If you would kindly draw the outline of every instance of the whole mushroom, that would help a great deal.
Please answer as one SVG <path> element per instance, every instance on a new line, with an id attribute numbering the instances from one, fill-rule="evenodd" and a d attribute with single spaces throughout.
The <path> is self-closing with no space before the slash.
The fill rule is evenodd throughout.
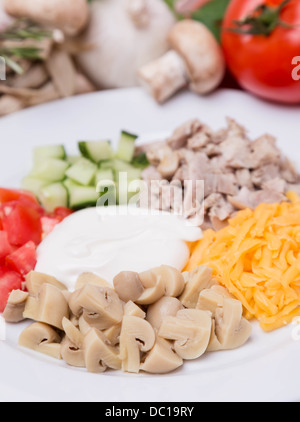
<path id="1" fill-rule="evenodd" d="M 80 39 L 85 44 L 92 47 L 86 51 L 81 53 L 77 56 L 80 66 L 90 79 L 100 88 L 117 88 L 134 86 L 138 84 L 137 72 L 139 68 L 149 62 L 162 56 L 168 49 L 167 35 L 176 21 L 174 16 L 165 3 L 161 0 L 96 0 L 91 3 L 91 18 L 87 29 Z"/>
<path id="2" fill-rule="evenodd" d="M 151 62 L 140 68 L 138 73 L 141 85 L 145 87 L 159 103 L 163 103 L 178 91 L 187 86 L 193 91 L 200 95 L 204 95 L 210 93 L 220 84 L 224 77 L 226 68 L 225 61 L 221 48 L 211 32 L 202 23 L 187 19 L 175 24 L 171 30 L 168 37 L 171 49 L 163 56 L 159 59 Z"/>

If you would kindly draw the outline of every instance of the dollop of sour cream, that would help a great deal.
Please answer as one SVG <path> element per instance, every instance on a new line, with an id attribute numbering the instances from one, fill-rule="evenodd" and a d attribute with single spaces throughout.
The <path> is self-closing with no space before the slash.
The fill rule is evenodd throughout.
<path id="1" fill-rule="evenodd" d="M 53 232 L 46 237 L 37 249 L 37 262 L 36 271 L 53 276 L 66 285 L 70 291 L 74 290 L 79 275 L 85 272 L 91 272 L 103 278 L 112 284 L 115 276 L 122 271 L 129 271 L 142 272 L 163 265 L 170 265 L 181 271 L 185 266 L 189 258 L 189 248 L 186 242 L 198 241 L 202 236 L 202 230 L 191 225 L 185 220 L 173 214 L 159 212 L 155 213 L 140 208 L 116 207 L 96 207 L 74 213 L 54 228 Z"/>

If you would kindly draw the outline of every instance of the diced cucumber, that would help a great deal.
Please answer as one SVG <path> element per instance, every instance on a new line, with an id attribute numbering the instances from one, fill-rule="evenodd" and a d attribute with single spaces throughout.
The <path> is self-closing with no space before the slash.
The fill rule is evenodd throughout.
<path id="1" fill-rule="evenodd" d="M 114 151 L 109 141 L 88 141 L 86 142 L 80 142 L 78 143 L 79 149 L 82 155 L 87 158 L 96 163 L 99 163 L 100 161 L 112 159 L 114 155 Z"/>
<path id="2" fill-rule="evenodd" d="M 71 165 L 72 165 L 78 162 L 78 161 L 83 157 L 79 155 L 77 156 L 68 156 L 66 157 L 66 161 Z"/>
<path id="3" fill-rule="evenodd" d="M 109 180 L 113 181 L 114 179 L 114 174 L 112 169 L 100 169 L 96 172 L 96 176 L 95 179 L 96 185 L 100 182 L 102 181 Z"/>
<path id="4" fill-rule="evenodd" d="M 69 179 L 68 179 L 63 183 L 67 189 L 69 198 L 69 207 L 74 210 L 82 209 L 84 208 L 96 206 L 97 201 L 99 197 L 99 193 L 97 192 L 95 187 L 85 186 L 81 186 Z"/>
<path id="5" fill-rule="evenodd" d="M 66 154 L 65 149 L 63 145 L 52 145 L 48 146 L 44 146 L 36 147 L 33 154 L 34 160 L 35 164 L 36 163 L 48 158 L 52 158 L 61 160 L 65 160 L 66 156 Z"/>
<path id="6" fill-rule="evenodd" d="M 134 157 L 131 163 L 134 167 L 141 168 L 142 170 L 146 168 L 150 165 L 149 161 L 148 161 L 146 153 L 143 152 Z"/>
<path id="7" fill-rule="evenodd" d="M 74 181 L 82 185 L 86 186 L 90 185 L 93 181 L 95 177 L 97 170 L 97 166 L 89 160 L 85 158 L 82 158 L 78 161 L 67 170 L 65 174 L 68 177 Z"/>
<path id="8" fill-rule="evenodd" d="M 52 212 L 58 207 L 68 207 L 68 193 L 66 189 L 62 183 L 55 183 L 41 188 L 40 192 L 38 196 L 41 205 L 45 208 L 46 212 Z"/>
<path id="9" fill-rule="evenodd" d="M 30 176 L 50 182 L 58 182 L 64 180 L 66 170 L 68 169 L 69 165 L 66 161 L 61 160 L 52 158 L 48 158 L 35 163 L 33 170 Z"/>
<path id="10" fill-rule="evenodd" d="M 42 188 L 50 183 L 44 180 L 28 176 L 22 180 L 22 189 L 32 192 L 37 198 L 39 194 L 41 189 Z"/>
<path id="11" fill-rule="evenodd" d="M 116 155 L 117 158 L 126 162 L 131 162 L 134 156 L 135 146 L 135 142 L 138 137 L 137 135 L 132 134 L 125 131 L 122 131 Z"/>

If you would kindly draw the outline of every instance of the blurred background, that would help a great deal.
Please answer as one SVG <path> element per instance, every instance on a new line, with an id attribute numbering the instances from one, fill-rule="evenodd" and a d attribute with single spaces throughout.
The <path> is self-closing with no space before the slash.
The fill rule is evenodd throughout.
<path id="1" fill-rule="evenodd" d="M 219 87 L 245 90 L 268 101 L 274 101 L 285 104 L 300 105 L 300 0 L 25 0 L 0 0 L 0 116 L 4 116 L 32 106 L 76 95 L 107 89 L 141 86 L 159 103 L 163 104 L 183 89 L 189 89 L 200 95 L 208 95 Z"/>

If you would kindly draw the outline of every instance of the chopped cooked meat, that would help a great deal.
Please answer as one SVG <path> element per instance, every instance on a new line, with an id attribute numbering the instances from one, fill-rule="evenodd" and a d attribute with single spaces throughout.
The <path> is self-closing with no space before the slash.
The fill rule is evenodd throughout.
<path id="1" fill-rule="evenodd" d="M 170 138 L 167 139 L 167 145 L 171 147 L 174 151 L 181 148 L 186 147 L 188 140 L 198 132 L 203 126 L 203 125 L 199 120 L 195 119 L 187 122 L 182 125 L 174 131 Z"/>
<path id="2" fill-rule="evenodd" d="M 256 187 L 261 188 L 263 185 L 271 180 L 281 177 L 279 165 L 277 164 L 267 164 L 253 171 L 251 177 L 253 183 Z"/>
<path id="3" fill-rule="evenodd" d="M 164 143 L 162 144 L 155 144 L 146 151 L 146 155 L 149 162 L 151 164 L 155 166 L 159 165 L 161 161 L 165 158 L 165 156 L 171 153 L 172 149 Z"/>
<path id="4" fill-rule="evenodd" d="M 280 158 L 281 154 L 279 150 L 276 145 L 276 140 L 273 136 L 266 134 L 257 139 L 251 144 L 252 152 L 252 156 L 253 168 L 258 168 L 264 165 L 277 163 Z"/>
<path id="5" fill-rule="evenodd" d="M 286 198 L 284 194 L 278 191 L 269 189 L 258 190 L 254 191 L 250 191 L 248 188 L 244 187 L 239 192 L 239 194 L 234 197 L 228 197 L 230 204 L 237 209 L 241 210 L 248 208 L 255 209 L 259 204 L 264 203 L 279 203 L 285 200 Z"/>
<path id="6" fill-rule="evenodd" d="M 280 164 L 281 172 L 282 177 L 289 183 L 293 184 L 297 184 L 300 183 L 300 176 L 295 167 L 289 159 L 285 157 L 282 157 Z"/>
<path id="7" fill-rule="evenodd" d="M 233 195 L 237 194 L 238 189 L 236 176 L 232 173 L 225 173 L 218 175 L 218 179 L 217 192 L 228 195 Z"/>
<path id="8" fill-rule="evenodd" d="M 251 173 L 249 169 L 238 169 L 235 174 L 237 182 L 239 188 L 246 187 L 250 189 L 251 190 L 253 190 L 253 184 L 252 180 L 253 174 L 253 172 L 251 176 Z"/>
<path id="9" fill-rule="evenodd" d="M 287 192 L 287 185 L 286 181 L 280 178 L 277 178 L 270 180 L 263 184 L 262 186 L 263 190 L 267 190 L 276 191 L 282 194 L 285 194 L 283 193 Z"/>
<path id="10" fill-rule="evenodd" d="M 300 176 L 295 168 L 289 160 L 285 158 L 276 145 L 275 138 L 269 135 L 263 135 L 252 142 L 248 137 L 245 128 L 232 119 L 227 119 L 227 128 L 214 132 L 198 120 L 192 120 L 181 126 L 163 143 L 152 144 L 145 149 L 151 166 L 143 172 L 143 180 L 155 182 L 148 194 L 152 207 L 157 207 L 164 210 L 170 209 L 182 214 L 204 229 L 211 228 L 218 230 L 225 226 L 230 218 L 239 210 L 247 208 L 255 208 L 261 203 L 269 203 L 280 202 L 286 199 L 285 193 L 290 190 L 294 190 L 300 194 Z M 170 184 L 175 183 L 176 188 L 170 191 Z"/>
<path id="11" fill-rule="evenodd" d="M 162 175 L 159 172 L 155 166 L 148 166 L 144 171 L 143 169 L 142 176 L 143 180 L 147 181 L 156 180 L 160 180 L 162 179 Z"/>

